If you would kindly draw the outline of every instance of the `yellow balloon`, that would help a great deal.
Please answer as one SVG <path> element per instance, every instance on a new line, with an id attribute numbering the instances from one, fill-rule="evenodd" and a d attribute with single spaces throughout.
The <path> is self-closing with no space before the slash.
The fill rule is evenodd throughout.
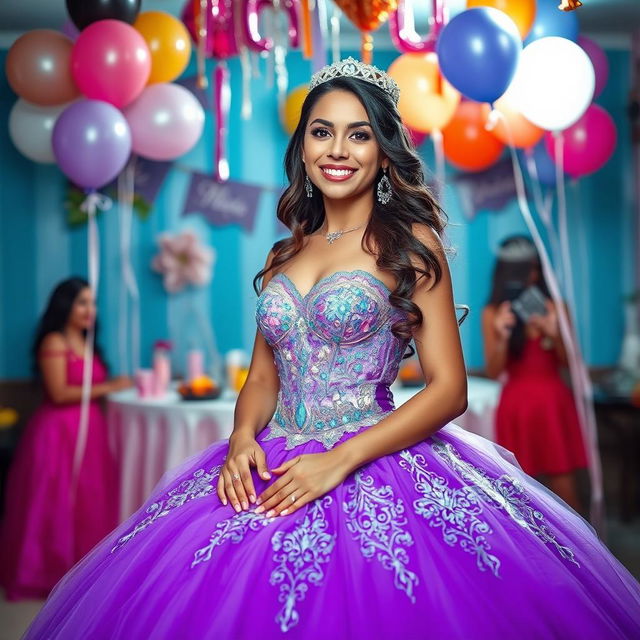
<path id="1" fill-rule="evenodd" d="M 171 82 L 180 76 L 188 64 L 191 53 L 191 41 L 190 36 L 184 24 L 179 20 L 168 13 L 161 11 L 150 11 L 140 13 L 133 26 L 143 36 L 150 50 L 152 64 L 148 84 Z"/>
<path id="2" fill-rule="evenodd" d="M 515 23 L 523 40 L 525 39 L 531 28 L 535 19 L 536 11 L 536 0 L 467 0 L 466 5 L 467 9 L 486 6 L 495 8 L 502 11 L 511 17 Z"/>
<path id="3" fill-rule="evenodd" d="M 429 133 L 435 130 L 442 130 L 452 118 L 460 101 L 460 93 L 447 82 L 440 72 L 436 53 L 407 53 L 396 58 L 389 68 L 388 73 L 396 82 L 401 90 L 398 108 L 403 121 L 410 128 L 423 133 Z"/>
<path id="4" fill-rule="evenodd" d="M 282 125 L 288 135 L 292 135 L 296 128 L 300 118 L 302 105 L 309 91 L 307 85 L 300 85 L 289 92 L 282 108 L 280 115 Z"/>

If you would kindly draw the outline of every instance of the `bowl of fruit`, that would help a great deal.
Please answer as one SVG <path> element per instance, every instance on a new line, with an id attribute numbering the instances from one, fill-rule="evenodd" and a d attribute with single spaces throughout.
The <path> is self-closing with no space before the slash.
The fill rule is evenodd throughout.
<path id="1" fill-rule="evenodd" d="M 215 381 L 206 375 L 202 375 L 185 382 L 178 386 L 178 392 L 183 400 L 194 401 L 200 401 L 216 399 L 220 396 L 221 389 Z"/>

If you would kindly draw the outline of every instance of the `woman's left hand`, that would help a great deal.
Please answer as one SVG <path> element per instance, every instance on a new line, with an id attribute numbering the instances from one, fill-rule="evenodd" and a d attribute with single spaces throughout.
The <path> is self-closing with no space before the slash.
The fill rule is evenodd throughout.
<path id="1" fill-rule="evenodd" d="M 319 453 L 300 455 L 269 471 L 281 477 L 258 496 L 256 513 L 266 512 L 267 517 L 283 516 L 294 512 L 306 504 L 322 496 L 340 484 L 347 476 L 350 470 L 338 457 L 336 450 Z"/>
<path id="2" fill-rule="evenodd" d="M 531 325 L 538 329 L 544 336 L 555 340 L 559 334 L 559 327 L 558 316 L 554 304 L 548 300 L 546 304 L 547 312 L 545 315 L 532 315 L 529 321 Z"/>

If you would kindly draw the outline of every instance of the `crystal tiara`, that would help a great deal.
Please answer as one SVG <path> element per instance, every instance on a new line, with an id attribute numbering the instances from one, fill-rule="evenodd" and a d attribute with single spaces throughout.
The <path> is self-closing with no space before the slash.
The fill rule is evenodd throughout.
<path id="1" fill-rule="evenodd" d="M 327 81 L 340 77 L 353 77 L 374 84 L 386 92 L 393 100 L 397 106 L 400 94 L 398 84 L 385 72 L 372 65 L 366 64 L 351 57 L 344 59 L 324 67 L 312 75 L 309 87 L 310 90 Z"/>

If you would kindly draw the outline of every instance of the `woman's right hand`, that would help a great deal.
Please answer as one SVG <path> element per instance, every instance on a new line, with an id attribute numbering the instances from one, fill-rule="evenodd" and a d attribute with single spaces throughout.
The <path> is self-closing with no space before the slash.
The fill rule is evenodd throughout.
<path id="1" fill-rule="evenodd" d="M 493 319 L 493 327 L 498 337 L 505 341 L 509 340 L 512 330 L 516 323 L 516 317 L 511 308 L 510 302 L 506 301 L 498 306 Z"/>
<path id="2" fill-rule="evenodd" d="M 225 506 L 229 501 L 237 513 L 248 508 L 250 503 L 256 503 L 256 491 L 254 487 L 250 468 L 255 467 L 260 477 L 267 481 L 271 476 L 267 468 L 265 452 L 252 435 L 236 433 L 229 438 L 229 448 L 225 463 L 218 478 L 217 492 L 221 501 Z"/>

